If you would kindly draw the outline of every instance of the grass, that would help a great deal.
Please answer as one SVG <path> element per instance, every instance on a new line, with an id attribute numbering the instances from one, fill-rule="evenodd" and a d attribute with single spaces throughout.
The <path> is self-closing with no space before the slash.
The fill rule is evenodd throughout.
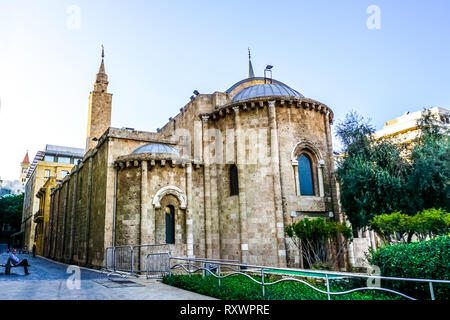
<path id="1" fill-rule="evenodd" d="M 213 276 L 207 276 L 203 278 L 200 275 L 195 274 L 190 276 L 186 275 L 180 275 L 164 276 L 163 283 L 205 295 L 225 300 L 327 300 L 327 295 L 316 291 L 304 284 L 292 281 L 283 282 L 265 287 L 265 296 L 262 295 L 261 285 L 256 283 L 242 275 L 233 275 L 221 280 L 221 285 L 219 288 L 218 279 Z M 382 292 L 374 290 L 367 290 L 341 295 L 331 295 L 331 300 L 398 300 L 404 298 L 387 292 Z M 364 286 L 340 280 L 330 281 L 330 290 L 336 292 L 343 291 Z M 281 277 L 272 274 L 271 276 L 265 276 L 265 283 L 272 282 Z M 326 290 L 325 285 L 309 280 L 304 280 L 321 289 Z M 261 281 L 261 277 L 253 276 L 255 280 Z"/>

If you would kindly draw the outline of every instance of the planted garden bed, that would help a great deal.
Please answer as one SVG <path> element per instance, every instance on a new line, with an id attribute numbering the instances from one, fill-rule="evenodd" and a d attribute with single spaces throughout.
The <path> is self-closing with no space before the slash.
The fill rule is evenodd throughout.
<path id="1" fill-rule="evenodd" d="M 201 275 L 193 274 L 195 275 L 177 275 L 167 276 L 163 278 L 163 283 L 205 295 L 225 300 L 327 300 L 327 294 L 320 293 L 304 284 L 292 281 L 281 282 L 270 286 L 265 286 L 265 296 L 262 295 L 261 285 L 242 275 L 233 275 L 221 280 L 221 284 L 219 287 L 219 280 L 213 276 L 205 276 L 203 279 Z M 372 290 L 367 290 L 341 295 L 331 295 L 331 300 L 398 300 L 403 298 L 394 294 Z M 365 286 L 365 283 L 358 283 L 339 280 L 332 280 L 330 283 L 330 291 L 338 292 L 360 287 Z M 322 290 L 327 290 L 323 281 L 301 279 Z M 265 275 L 265 283 L 276 281 L 282 276 L 266 276 Z M 261 277 L 253 276 L 254 280 L 261 281 Z"/>

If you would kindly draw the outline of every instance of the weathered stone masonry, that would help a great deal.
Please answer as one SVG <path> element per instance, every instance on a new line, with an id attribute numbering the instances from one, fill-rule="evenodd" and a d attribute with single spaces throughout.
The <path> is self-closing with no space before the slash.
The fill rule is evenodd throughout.
<path id="1" fill-rule="evenodd" d="M 301 255 L 284 233 L 285 226 L 304 217 L 339 216 L 330 130 L 333 114 L 330 108 L 320 102 L 306 98 L 278 81 L 268 84 L 262 78 L 249 78 L 238 83 L 227 91 L 198 95 L 161 129 L 154 133 L 123 129 L 109 128 L 86 154 L 84 159 L 52 192 L 51 205 L 50 230 L 46 240 L 45 254 L 50 258 L 70 263 L 98 267 L 105 266 L 105 250 L 109 246 L 165 243 L 171 236 L 170 217 L 173 217 L 173 233 L 172 254 L 179 256 L 238 259 L 246 263 L 279 266 L 303 266 Z M 298 158 L 303 154 L 310 158 L 313 193 L 307 195 L 301 194 Z M 237 183 L 238 192 L 232 195 L 230 186 Z M 237 177 L 231 174 L 234 165 L 237 169 Z"/>

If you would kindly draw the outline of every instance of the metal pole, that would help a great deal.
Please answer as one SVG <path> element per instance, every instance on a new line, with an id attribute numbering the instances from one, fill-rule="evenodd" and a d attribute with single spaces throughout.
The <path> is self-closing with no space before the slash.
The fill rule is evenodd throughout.
<path id="1" fill-rule="evenodd" d="M 329 281 L 328 274 L 326 274 L 326 284 L 327 290 L 328 300 L 331 300 L 329 286 Z"/>
<path id="2" fill-rule="evenodd" d="M 262 294 L 264 298 L 265 295 L 265 288 L 264 273 L 264 269 L 261 269 L 262 286 Z"/>
<path id="3" fill-rule="evenodd" d="M 113 250 L 113 267 L 114 271 L 117 271 L 116 254 L 116 248 L 114 245 Z"/>
<path id="4" fill-rule="evenodd" d="M 202 278 L 206 277 L 205 276 L 205 270 L 206 266 L 204 261 L 202 264 L 203 268 L 202 273 Z"/>
<path id="5" fill-rule="evenodd" d="M 190 278 L 191 275 L 191 262 L 189 259 L 188 264 L 188 272 Z"/>
<path id="6" fill-rule="evenodd" d="M 434 289 L 433 291 L 433 286 L 432 282 L 429 282 L 430 293 L 431 295 L 431 300 L 435 300 Z"/>

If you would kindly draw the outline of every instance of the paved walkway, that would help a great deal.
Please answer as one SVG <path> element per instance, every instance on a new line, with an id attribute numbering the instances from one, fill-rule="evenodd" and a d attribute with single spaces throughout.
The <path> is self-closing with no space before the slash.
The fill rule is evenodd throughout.
<path id="1" fill-rule="evenodd" d="M 73 281 L 75 274 L 74 270 L 68 273 L 69 265 L 55 262 L 39 257 L 34 258 L 30 255 L 18 255 L 20 259 L 27 258 L 31 265 L 29 269 L 31 274 L 27 276 L 23 273 L 23 267 L 11 268 L 11 275 L 5 275 L 4 268 L 0 266 L 0 300 L 104 300 L 208 300 L 213 298 L 166 285 L 154 279 L 147 280 L 142 276 L 138 279 L 132 277 L 125 279 L 114 278 L 117 282 L 108 280 L 105 274 L 95 270 L 79 268 L 79 288 L 77 288 L 77 282 Z M 9 255 L 2 253 L 0 257 L 0 264 L 5 264 Z"/>

